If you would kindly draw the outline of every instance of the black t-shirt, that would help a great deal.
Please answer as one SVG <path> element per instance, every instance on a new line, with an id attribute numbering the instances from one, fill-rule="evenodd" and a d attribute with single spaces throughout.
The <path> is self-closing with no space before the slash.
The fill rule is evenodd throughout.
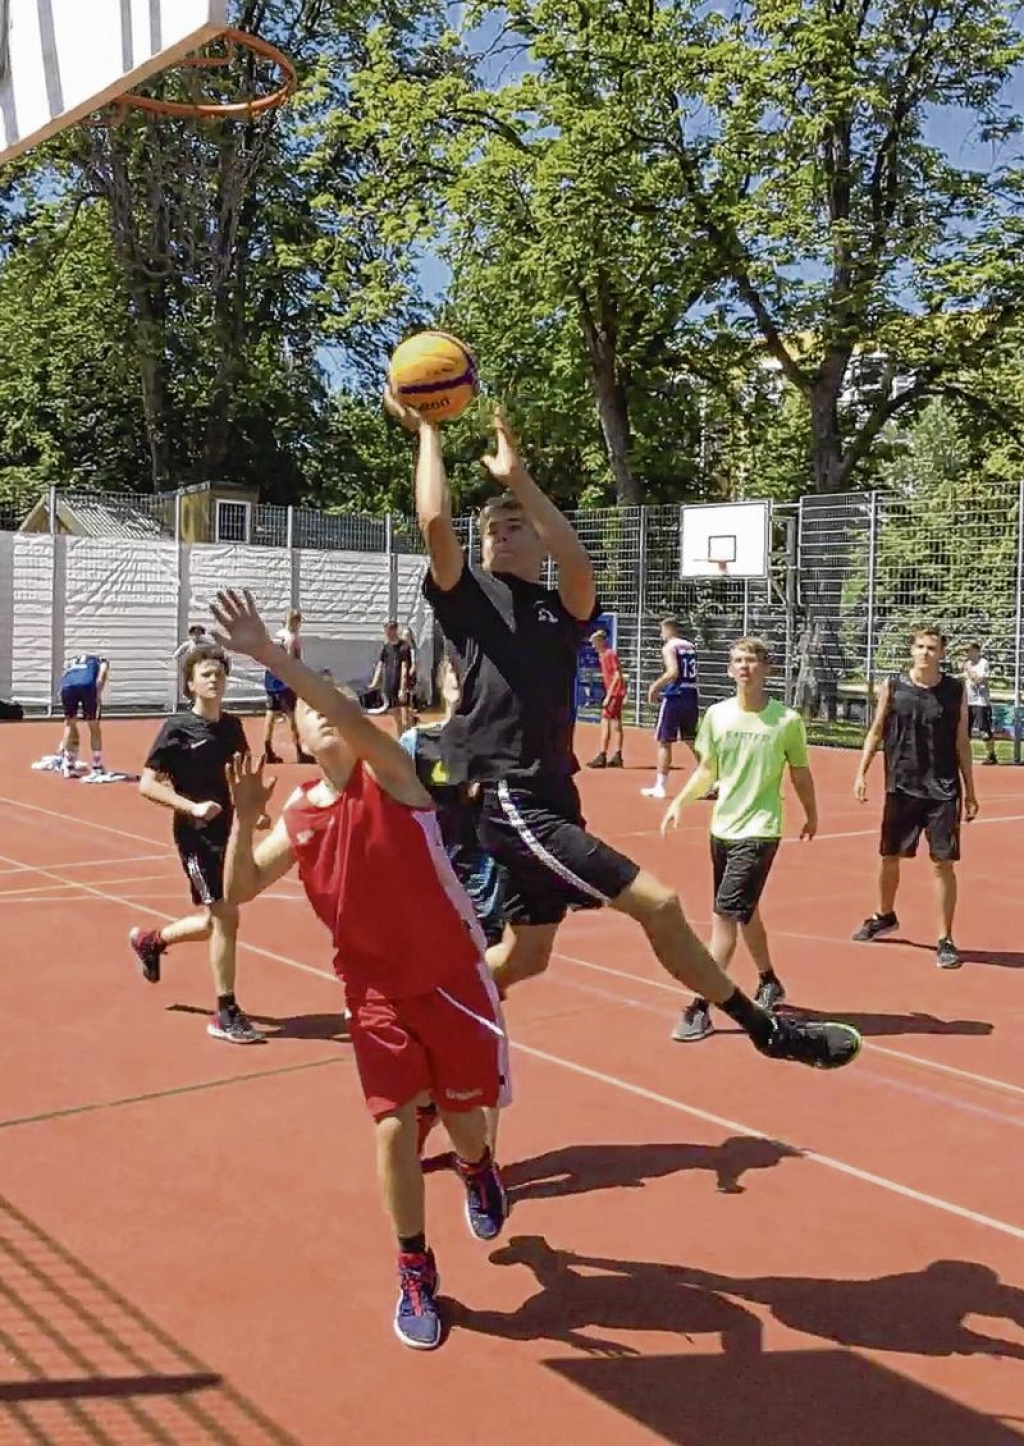
<path id="1" fill-rule="evenodd" d="M 383 688 L 386 693 L 395 693 L 400 689 L 402 667 L 404 663 L 411 671 L 412 657 L 408 644 L 403 641 L 385 643 L 379 656 L 379 660 L 383 666 Z"/>
<path id="2" fill-rule="evenodd" d="M 458 713 L 445 731 L 447 746 L 464 752 L 469 780 L 521 782 L 561 782 L 579 770 L 573 747 L 578 648 L 593 620 L 579 621 L 568 612 L 556 591 L 506 574 L 494 575 L 466 566 L 454 588 L 443 593 L 428 571 L 423 591 L 435 612 L 460 679 L 462 698 Z"/>
<path id="3" fill-rule="evenodd" d="M 887 792 L 939 800 L 956 798 L 960 791 L 960 772 L 957 748 L 957 737 L 963 697 L 963 682 L 950 676 L 943 676 L 933 688 L 918 686 L 905 674 L 889 676 L 889 707 L 884 730 L 884 749 Z"/>
<path id="4" fill-rule="evenodd" d="M 231 799 L 226 777 L 226 766 L 234 754 L 249 752 L 241 718 L 226 712 L 215 722 L 202 718 L 192 710 L 176 715 L 165 722 L 146 759 L 146 766 L 166 776 L 177 793 L 195 802 L 216 801 L 224 812 L 208 826 L 219 832 L 229 831 L 232 816 Z M 196 827 L 197 823 L 176 812 L 175 829 Z"/>

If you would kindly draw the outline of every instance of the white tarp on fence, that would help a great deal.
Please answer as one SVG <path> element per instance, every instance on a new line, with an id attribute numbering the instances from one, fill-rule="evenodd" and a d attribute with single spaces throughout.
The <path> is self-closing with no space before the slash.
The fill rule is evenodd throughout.
<path id="1" fill-rule="evenodd" d="M 171 542 L 0 533 L 0 697 L 12 698 L 33 710 L 52 706 L 65 657 L 91 651 L 109 657 L 111 669 L 106 701 L 111 709 L 163 710 L 175 707 L 178 675 L 171 656 L 191 623 L 210 624 L 209 604 L 223 586 L 251 590 L 273 632 L 280 627 L 290 606 L 302 610 L 305 659 L 314 667 L 330 669 L 338 679 L 359 684 L 369 676 L 383 641 L 382 625 L 391 615 L 414 632 L 421 678 L 428 676 L 432 661 L 432 620 L 420 592 L 426 562 L 419 556 L 223 545 L 178 545 Z M 235 658 L 228 698 L 235 706 L 259 704 L 263 697 L 263 673 L 245 660 Z"/>

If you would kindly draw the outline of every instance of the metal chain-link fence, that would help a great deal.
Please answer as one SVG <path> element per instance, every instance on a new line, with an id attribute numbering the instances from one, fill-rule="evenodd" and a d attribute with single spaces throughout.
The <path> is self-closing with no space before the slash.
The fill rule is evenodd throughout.
<path id="1" fill-rule="evenodd" d="M 571 519 L 595 564 L 602 610 L 615 618 L 617 650 L 629 683 L 629 720 L 644 724 L 654 716 L 647 689 L 661 671 L 660 621 L 672 616 L 699 647 L 702 698 L 710 702 L 730 692 L 727 666 L 730 643 L 746 632 L 762 635 L 773 650 L 775 692 L 800 708 L 822 738 L 855 742 L 864 732 L 878 683 L 906 660 L 908 633 L 916 623 L 938 624 L 949 637 L 948 665 L 959 672 L 965 645 L 977 641 L 990 662 L 997 730 L 1019 753 L 1024 587 L 1024 483 L 976 482 L 918 490 L 813 496 L 771 507 L 771 556 L 766 580 L 686 579 L 680 575 L 680 506 L 613 508 L 572 513 Z M 414 518 L 361 516 L 252 503 L 250 512 L 230 514 L 229 522 L 246 527 L 245 537 L 217 537 L 215 524 L 207 540 L 323 552 L 386 554 L 390 560 L 389 598 L 398 603 L 398 560 L 424 554 Z M 181 519 L 195 516 L 196 500 L 181 493 L 158 497 L 52 492 L 48 504 L 57 531 L 83 535 L 188 541 Z M 475 562 L 480 555 L 476 518 L 456 518 L 458 536 Z M 557 570 L 549 560 L 543 578 L 554 584 Z"/>

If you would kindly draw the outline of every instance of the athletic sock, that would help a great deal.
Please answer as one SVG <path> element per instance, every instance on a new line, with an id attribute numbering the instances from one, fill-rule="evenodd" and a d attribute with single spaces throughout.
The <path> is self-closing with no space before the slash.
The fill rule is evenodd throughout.
<path id="1" fill-rule="evenodd" d="M 427 1251 L 425 1232 L 409 1237 L 398 1237 L 399 1249 L 404 1254 L 411 1254 L 424 1255 Z"/>
<path id="2" fill-rule="evenodd" d="M 719 1007 L 748 1034 L 756 1045 L 763 1046 L 771 1039 L 775 1029 L 771 1016 L 746 996 L 737 988 Z"/>
<path id="3" fill-rule="evenodd" d="M 475 1162 L 468 1161 L 461 1156 L 455 1155 L 455 1166 L 458 1173 L 464 1180 L 480 1176 L 488 1171 L 492 1165 L 492 1156 L 489 1148 L 485 1148 L 483 1155 Z"/>
<path id="4" fill-rule="evenodd" d="M 217 1007 L 219 1012 L 231 1011 L 237 1008 L 236 998 L 233 992 L 217 996 Z"/>
<path id="5" fill-rule="evenodd" d="M 102 753 L 94 751 L 92 755 L 92 765 L 94 769 L 102 771 Z"/>
<path id="6" fill-rule="evenodd" d="M 666 788 L 668 780 L 668 774 L 659 772 L 656 776 L 656 786 L 663 789 Z"/>

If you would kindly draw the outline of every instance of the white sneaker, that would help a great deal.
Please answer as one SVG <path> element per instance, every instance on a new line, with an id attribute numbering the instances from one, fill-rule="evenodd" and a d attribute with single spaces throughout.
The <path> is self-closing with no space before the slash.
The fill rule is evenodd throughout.
<path id="1" fill-rule="evenodd" d="M 650 787 L 642 789 L 641 794 L 646 797 L 663 800 L 667 797 L 666 789 L 658 784 Z"/>

